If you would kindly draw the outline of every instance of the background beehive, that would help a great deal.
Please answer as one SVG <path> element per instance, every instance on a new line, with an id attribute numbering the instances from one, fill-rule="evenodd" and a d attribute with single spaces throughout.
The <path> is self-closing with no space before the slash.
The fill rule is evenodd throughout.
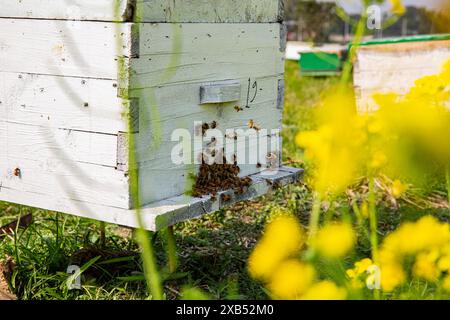
<path id="1" fill-rule="evenodd" d="M 184 127 L 194 134 L 194 121 L 215 122 L 219 129 L 236 128 L 247 129 L 250 121 L 263 128 L 272 129 L 281 127 L 283 76 L 284 29 L 281 23 L 282 11 L 281 0 L 236 1 L 232 0 L 133 1 L 109 0 L 90 1 L 84 0 L 63 1 L 55 0 L 0 0 L 0 159 L 0 200 L 13 202 L 115 222 L 122 222 L 121 211 L 133 208 L 128 173 L 127 114 L 133 119 L 133 130 L 136 142 L 139 171 L 139 191 L 144 205 L 183 194 L 189 182 L 189 175 L 196 172 L 196 166 L 174 165 L 170 162 L 171 150 L 176 143 L 169 140 L 172 130 Z M 199 95 L 201 85 L 229 81 L 241 84 L 241 100 L 222 104 L 200 104 Z M 265 168 L 253 165 L 241 166 L 241 176 L 251 175 Z M 280 141 L 279 134 L 270 138 Z M 267 154 L 260 154 L 262 162 Z"/>
<path id="2" fill-rule="evenodd" d="M 371 112 L 379 109 L 372 96 L 377 93 L 397 93 L 401 95 L 408 93 L 413 86 L 416 80 L 426 76 L 437 74 L 441 72 L 444 63 L 450 59 L 450 40 L 441 40 L 417 41 L 421 38 L 413 41 L 401 41 L 397 42 L 364 46 L 358 48 L 354 70 L 354 82 L 358 103 L 358 108 L 360 112 Z"/>

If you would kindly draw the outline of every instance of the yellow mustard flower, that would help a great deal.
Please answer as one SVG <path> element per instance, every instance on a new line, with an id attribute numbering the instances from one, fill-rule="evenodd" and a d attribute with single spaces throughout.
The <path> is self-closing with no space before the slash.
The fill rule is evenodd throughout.
<path id="1" fill-rule="evenodd" d="M 329 194 L 336 194 L 344 191 L 346 187 L 355 181 L 360 175 L 361 168 L 364 162 L 363 159 L 364 152 L 361 152 L 367 140 L 367 135 L 365 131 L 365 119 L 357 115 L 354 96 L 348 92 L 337 89 L 334 93 L 326 97 L 316 111 L 318 126 L 318 130 L 299 133 L 296 138 L 296 143 L 305 150 L 306 159 L 312 163 L 313 187 L 323 197 Z"/>
<path id="2" fill-rule="evenodd" d="M 313 267 L 307 264 L 305 264 L 297 260 L 291 259 L 293 260 L 288 260 L 281 263 L 273 274 L 269 283 L 268 288 L 273 295 L 277 298 L 290 300 L 299 299 L 302 294 L 312 285 L 315 277 L 315 272 Z"/>
<path id="3" fill-rule="evenodd" d="M 333 282 L 325 280 L 313 285 L 301 298 L 304 300 L 343 300 L 347 298 L 347 293 L 345 289 L 339 287 Z"/>
<path id="4" fill-rule="evenodd" d="M 391 190 L 391 192 L 393 197 L 398 199 L 399 198 L 408 190 L 408 185 L 404 184 L 399 180 L 395 180 L 392 185 Z"/>
<path id="5" fill-rule="evenodd" d="M 386 237 L 383 243 L 383 248 L 398 255 L 409 255 L 416 254 L 421 251 L 430 249 L 440 247 L 446 244 L 450 241 L 450 226 L 445 223 L 441 223 L 435 218 L 431 216 L 426 216 L 413 223 L 406 223 L 399 227 L 397 230 Z"/>
<path id="6" fill-rule="evenodd" d="M 388 0 L 390 1 L 392 6 L 391 10 L 394 14 L 398 15 L 402 15 L 405 14 L 406 10 L 406 9 L 401 0 Z"/>
<path id="7" fill-rule="evenodd" d="M 358 274 L 360 274 L 365 273 L 368 269 L 368 268 L 372 266 L 373 264 L 372 260 L 368 258 L 365 258 L 355 263 L 355 269 Z"/>
<path id="8" fill-rule="evenodd" d="M 386 154 L 382 151 L 380 150 L 376 150 L 378 151 L 373 152 L 370 160 L 369 167 L 373 169 L 379 169 L 383 167 L 388 161 Z"/>
<path id="9" fill-rule="evenodd" d="M 346 223 L 336 223 L 327 225 L 321 229 L 313 239 L 312 242 L 312 246 L 319 252 L 323 255 L 330 258 L 341 258 L 346 254 L 353 248 L 356 238 L 355 232 L 350 224 Z"/>
<path id="10" fill-rule="evenodd" d="M 381 265 L 381 286 L 384 291 L 389 292 L 393 291 L 396 287 L 402 284 L 406 280 L 406 276 L 404 271 L 401 265 L 397 263 L 390 263 L 392 264 Z"/>
<path id="11" fill-rule="evenodd" d="M 446 256 L 441 257 L 438 262 L 438 269 L 443 272 L 449 272 L 450 270 L 450 256 L 448 255 L 444 255 Z"/>
<path id="12" fill-rule="evenodd" d="M 355 278 L 364 273 L 368 270 L 368 268 L 372 266 L 373 264 L 372 260 L 368 258 L 365 258 L 359 261 L 354 264 L 354 268 L 346 271 L 347 275 L 351 278 Z"/>
<path id="13" fill-rule="evenodd" d="M 419 78 L 406 96 L 394 94 L 374 94 L 374 99 L 380 108 L 373 114 L 368 128 L 376 142 L 375 146 L 388 160 L 384 169 L 386 174 L 400 176 L 413 182 L 425 184 L 428 174 L 430 160 L 443 167 L 450 163 L 450 139 L 437 138 L 450 136 L 450 62 L 446 62 L 440 74 Z M 370 162 L 375 168 L 380 161 L 374 153 Z M 379 129 L 371 130 L 371 125 Z"/>
<path id="14" fill-rule="evenodd" d="M 304 242 L 304 236 L 300 224 L 293 216 L 283 215 L 277 217 L 267 225 L 263 237 L 257 245 L 249 258 L 248 267 L 250 275 L 257 279 L 269 279 L 281 261 L 300 250 Z"/>
<path id="15" fill-rule="evenodd" d="M 422 278 L 429 281 L 436 281 L 440 275 L 440 271 L 437 267 L 436 263 L 439 257 L 439 250 L 433 250 L 429 252 L 420 253 L 416 258 L 413 268 L 413 274 L 417 277 Z"/>
<path id="16" fill-rule="evenodd" d="M 445 277 L 442 284 L 442 288 L 447 291 L 450 292 L 450 275 L 449 275 Z"/>

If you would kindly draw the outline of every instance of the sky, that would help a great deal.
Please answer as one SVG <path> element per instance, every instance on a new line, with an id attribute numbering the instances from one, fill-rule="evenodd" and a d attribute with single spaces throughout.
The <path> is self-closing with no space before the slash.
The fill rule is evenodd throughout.
<path id="1" fill-rule="evenodd" d="M 423 6 L 429 8 L 436 8 L 439 4 L 440 2 L 441 4 L 446 0 L 403 0 L 403 2 L 406 6 L 410 5 L 419 6 Z M 342 4 L 342 5 L 346 10 L 347 11 L 351 13 L 356 13 L 360 12 L 360 0 L 335 0 L 338 2 Z M 324 1 L 328 2 L 331 0 L 318 0 L 320 1 Z"/>

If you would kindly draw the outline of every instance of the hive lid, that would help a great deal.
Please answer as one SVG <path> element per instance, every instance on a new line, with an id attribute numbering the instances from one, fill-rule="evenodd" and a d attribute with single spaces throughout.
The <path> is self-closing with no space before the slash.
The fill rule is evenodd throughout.
<path id="1" fill-rule="evenodd" d="M 414 42 L 435 41 L 450 40 L 450 34 L 434 34 L 432 35 L 420 35 L 416 36 L 398 37 L 391 38 L 375 39 L 363 42 L 358 45 L 360 46 L 366 46 L 384 44 L 392 44 L 401 43 Z"/>
<path id="2" fill-rule="evenodd" d="M 189 22 L 222 23 L 259 23 L 278 22 L 282 20 L 283 12 L 283 0 L 161 0 L 70 0 L 66 1 L 56 0 L 0 0 L 0 18 L 19 18 L 42 19 L 102 21 L 127 22 L 135 21 L 140 22 L 149 22 L 153 23 L 162 22 L 185 23 Z"/>

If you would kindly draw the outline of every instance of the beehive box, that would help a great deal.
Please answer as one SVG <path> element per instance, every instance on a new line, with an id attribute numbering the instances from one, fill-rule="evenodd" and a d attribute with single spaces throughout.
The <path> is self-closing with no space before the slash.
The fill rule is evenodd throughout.
<path id="1" fill-rule="evenodd" d="M 135 210 L 140 207 L 146 229 L 155 230 L 213 211 L 237 201 L 266 193 L 273 186 L 288 183 L 298 178 L 301 171 L 279 166 L 281 157 L 281 139 L 279 133 L 283 105 L 285 32 L 282 23 L 282 2 L 278 0 L 151 0 L 147 1 L 117 0 L 0 0 L 0 155 L 0 200 L 67 213 L 133 227 L 137 226 Z M 251 184 L 239 193 L 229 190 L 214 195 L 195 197 L 185 195 L 202 163 L 173 163 L 173 152 L 180 143 L 172 136 L 177 129 L 183 129 L 194 137 L 202 136 L 206 125 L 225 133 L 226 129 L 243 129 L 224 141 L 227 156 L 236 157 L 236 141 L 248 140 L 244 151 L 257 144 L 258 163 L 239 161 L 239 177 L 251 177 Z M 139 202 L 133 201 L 130 179 L 130 157 L 136 160 Z M 248 127 L 267 129 L 270 148 L 261 147 L 250 131 Z M 189 143 L 192 159 L 197 158 L 212 141 L 202 141 L 200 146 Z M 130 138 L 135 147 L 130 150 Z"/>
<path id="2" fill-rule="evenodd" d="M 378 107 L 372 96 L 377 93 L 397 93 L 401 95 L 408 93 L 413 86 L 416 80 L 426 76 L 437 74 L 442 71 L 443 64 L 450 59 L 450 35 L 431 35 L 429 36 L 416 36 L 410 37 L 375 40 L 363 43 L 357 50 L 356 59 L 354 66 L 354 84 L 358 102 L 358 108 L 360 112 L 371 112 L 376 111 Z"/>

